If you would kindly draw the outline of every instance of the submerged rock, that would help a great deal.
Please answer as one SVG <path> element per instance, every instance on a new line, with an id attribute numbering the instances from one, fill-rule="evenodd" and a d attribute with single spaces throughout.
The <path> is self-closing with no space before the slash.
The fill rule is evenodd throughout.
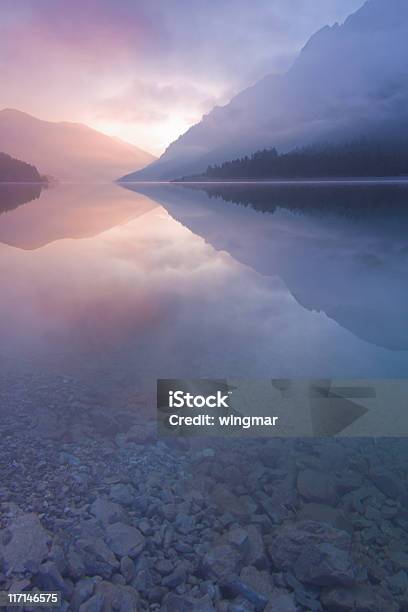
<path id="1" fill-rule="evenodd" d="M 300 581 L 320 586 L 342 584 L 352 584 L 355 579 L 355 570 L 350 553 L 351 539 L 348 533 L 334 528 L 327 524 L 310 521 L 304 521 L 296 524 L 289 525 L 283 528 L 274 539 L 269 548 L 270 556 L 275 567 L 280 570 L 292 570 Z"/>
<path id="2" fill-rule="evenodd" d="M 122 507 L 118 504 L 109 500 L 108 498 L 104 497 L 98 497 L 92 504 L 90 510 L 91 514 L 93 514 L 97 520 L 101 522 L 104 526 L 117 522 L 126 520 L 126 514 Z"/>
<path id="3" fill-rule="evenodd" d="M 384 598 L 376 589 L 369 585 L 364 585 L 351 588 L 332 588 L 323 590 L 321 600 L 325 610 L 329 612 L 350 612 L 354 611 L 361 612 L 397 612 L 399 608 L 398 604 L 389 599 Z"/>
<path id="4" fill-rule="evenodd" d="M 102 538 L 90 538 L 80 538 L 70 550 L 68 556 L 70 571 L 74 578 L 80 578 L 86 575 L 92 576 L 99 575 L 105 578 L 109 578 L 112 574 L 114 570 L 118 569 L 119 564 L 116 558 Z"/>
<path id="5" fill-rule="evenodd" d="M 7 529 L 3 529 L 0 533 L 0 558 L 3 563 L 3 568 L 6 573 L 22 573 L 27 572 L 36 573 L 40 565 L 46 558 L 49 552 L 49 547 L 48 545 L 51 541 L 51 536 L 43 527 L 37 515 L 33 513 L 27 514 L 24 513 L 16 516 L 12 522 L 8 525 Z"/>
<path id="6" fill-rule="evenodd" d="M 108 526 L 106 530 L 106 540 L 111 550 L 116 554 L 121 557 L 127 556 L 133 558 L 137 557 L 142 551 L 145 545 L 145 538 L 140 531 L 136 528 L 126 524 L 118 522 Z"/>
<path id="7" fill-rule="evenodd" d="M 232 576 L 236 575 L 239 566 L 240 556 L 236 549 L 229 545 L 218 545 L 211 549 L 203 558 L 202 567 L 205 577 L 215 579 L 218 581 L 224 581 Z"/>
<path id="8" fill-rule="evenodd" d="M 306 501 L 331 505 L 335 504 L 337 496 L 333 479 L 325 473 L 310 469 L 305 469 L 299 473 L 297 483 L 298 491 L 302 498 Z"/>

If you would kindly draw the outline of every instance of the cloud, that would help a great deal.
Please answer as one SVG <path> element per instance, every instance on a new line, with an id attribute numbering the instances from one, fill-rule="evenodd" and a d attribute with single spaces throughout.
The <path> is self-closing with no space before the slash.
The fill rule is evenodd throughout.
<path id="1" fill-rule="evenodd" d="M 348 13 L 362 4 L 362 0 L 291 0 L 257 0 L 256 4 L 245 0 L 223 0 L 203 4 L 202 0 L 120 0 L 18 0 L 2 0 L 0 8 L 0 71 L 2 82 L 7 84 L 0 93 L 0 105 L 16 107 L 44 118 L 84 121 L 123 137 L 127 137 L 156 152 L 177 135 L 176 131 L 185 129 L 208 111 L 213 103 L 226 103 L 232 95 L 268 73 L 286 70 L 300 48 L 314 31 L 327 23 L 344 19 Z"/>

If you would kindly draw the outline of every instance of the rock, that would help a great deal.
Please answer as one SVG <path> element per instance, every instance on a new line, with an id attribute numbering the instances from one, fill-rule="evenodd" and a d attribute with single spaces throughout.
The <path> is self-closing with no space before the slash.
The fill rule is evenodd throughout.
<path id="1" fill-rule="evenodd" d="M 72 559 L 71 552 L 75 555 L 75 562 L 77 563 L 76 570 L 80 570 L 80 578 L 84 575 L 91 575 L 89 576 L 99 575 L 105 578 L 109 578 L 112 574 L 114 570 L 118 569 L 119 564 L 112 552 L 102 538 L 79 538 L 75 544 L 74 550 L 70 552 L 69 556 L 70 564 Z"/>
<path id="2" fill-rule="evenodd" d="M 405 593 L 408 593 L 408 574 L 403 570 L 401 570 L 396 574 L 387 578 L 387 583 L 392 592 L 398 595 Z"/>
<path id="3" fill-rule="evenodd" d="M 362 585 L 350 588 L 339 587 L 326 589 L 322 591 L 321 599 L 324 609 L 330 612 L 387 612 L 396 612 L 400 609 L 396 603 L 386 599 L 381 595 L 372 586 L 366 585 Z"/>
<path id="4" fill-rule="evenodd" d="M 218 483 L 213 489 L 211 495 L 211 499 L 218 508 L 221 513 L 230 512 L 233 516 L 242 518 L 248 516 L 250 512 L 245 499 L 241 499 L 231 492 L 227 487 L 220 483 Z"/>
<path id="5" fill-rule="evenodd" d="M 90 599 L 93 594 L 95 585 L 94 581 L 90 578 L 83 578 L 77 582 L 75 586 L 70 604 L 73 612 L 77 612 L 79 609 L 82 603 Z"/>
<path id="6" fill-rule="evenodd" d="M 387 497 L 393 499 L 397 499 L 406 493 L 406 489 L 401 478 L 396 474 L 382 467 L 378 467 L 371 470 L 369 474 L 370 479 L 379 490 Z"/>
<path id="7" fill-rule="evenodd" d="M 408 553 L 407 553 L 403 551 L 396 550 L 392 550 L 389 552 L 389 556 L 392 561 L 398 568 L 408 570 Z"/>
<path id="8" fill-rule="evenodd" d="M 105 581 L 101 581 L 96 586 L 95 591 L 97 595 L 103 595 L 104 603 L 103 612 L 108 612 L 111 610 L 117 610 L 121 612 L 136 612 L 139 610 L 140 598 L 138 592 L 132 587 L 128 585 L 117 585 Z"/>
<path id="9" fill-rule="evenodd" d="M 186 581 L 186 571 L 184 566 L 181 563 L 175 570 L 163 578 L 161 582 L 163 586 L 172 590 Z"/>
<path id="10" fill-rule="evenodd" d="M 342 550 L 328 543 L 323 543 L 316 545 L 306 546 L 295 563 L 294 570 L 296 577 L 302 582 L 318 586 L 342 585 L 349 586 L 355 582 L 356 578 L 356 571 L 350 555 L 348 551 Z"/>
<path id="11" fill-rule="evenodd" d="M 334 505 L 336 501 L 336 493 L 333 478 L 322 472 L 310 469 L 305 469 L 298 474 L 297 485 L 299 493 L 305 501 L 325 504 Z"/>
<path id="12" fill-rule="evenodd" d="M 120 434 L 117 438 L 117 442 L 121 445 L 136 443 L 137 444 L 146 444 L 155 441 L 157 438 L 156 424 L 152 421 L 148 421 L 139 423 L 133 426 L 124 434 Z"/>
<path id="13" fill-rule="evenodd" d="M 353 527 L 350 521 L 347 520 L 343 511 L 337 508 L 335 508 L 323 504 L 311 503 L 306 503 L 300 510 L 297 515 L 299 521 L 309 520 L 320 523 L 326 523 L 333 526 L 334 528 L 342 530 L 352 534 L 353 532 Z"/>
<path id="14" fill-rule="evenodd" d="M 211 549 L 204 557 L 202 563 L 203 574 L 207 578 L 212 578 L 220 582 L 222 582 L 236 574 L 239 566 L 240 556 L 236 549 L 229 545 L 218 545 Z"/>
<path id="15" fill-rule="evenodd" d="M 134 579 L 135 575 L 135 566 L 133 561 L 130 557 L 126 556 L 125 556 L 121 558 L 120 563 L 120 570 L 126 582 L 129 583 Z"/>
<path id="16" fill-rule="evenodd" d="M 268 563 L 266 552 L 262 536 L 258 528 L 254 525 L 249 525 L 247 529 L 248 539 L 248 552 L 246 556 L 246 560 L 249 565 L 253 565 L 259 569 L 267 569 Z"/>
<path id="17" fill-rule="evenodd" d="M 118 483 L 111 487 L 109 496 L 113 501 L 126 506 L 131 506 L 135 499 L 135 492 L 133 487 L 128 484 Z"/>
<path id="18" fill-rule="evenodd" d="M 268 572 L 261 572 L 252 566 L 248 566 L 243 568 L 239 576 L 234 577 L 225 585 L 224 590 L 231 595 L 235 597 L 239 596 L 243 598 L 251 604 L 256 612 L 262 612 L 267 604 L 273 592 L 273 586 Z"/>
<path id="19" fill-rule="evenodd" d="M 64 551 L 62 547 L 54 542 L 51 547 L 48 557 L 49 560 L 55 563 L 60 573 L 63 575 L 67 572 L 67 566 Z"/>
<path id="20" fill-rule="evenodd" d="M 270 555 L 274 566 L 279 570 L 292 570 L 298 579 L 304 582 L 321 586 L 325 585 L 352 584 L 355 578 L 355 571 L 350 554 L 351 538 L 346 532 L 334 528 L 327 524 L 310 521 L 305 521 L 290 525 L 283 528 L 274 539 L 269 549 Z"/>
<path id="21" fill-rule="evenodd" d="M 51 535 L 43 528 L 37 515 L 33 513 L 29 514 L 21 514 L 16 516 L 7 528 L 0 531 L 0 558 L 3 562 L 3 571 L 8 574 L 29 572 L 36 573 L 40 565 L 46 558 L 49 552 L 48 544 L 51 542 Z"/>
<path id="22" fill-rule="evenodd" d="M 126 520 L 126 514 L 122 507 L 118 504 L 109 500 L 108 498 L 104 497 L 98 497 L 92 504 L 90 510 L 91 514 L 93 514 L 97 520 L 101 522 L 105 526 L 117 522 L 122 522 Z"/>
<path id="23" fill-rule="evenodd" d="M 174 523 L 176 530 L 180 533 L 185 534 L 189 533 L 195 529 L 195 521 L 193 516 L 183 513 L 179 513 L 176 517 Z"/>
<path id="24" fill-rule="evenodd" d="M 145 545 L 145 538 L 137 528 L 119 522 L 108 526 L 106 529 L 106 540 L 111 550 L 120 557 L 127 556 L 134 558 L 138 556 L 142 551 Z"/>
<path id="25" fill-rule="evenodd" d="M 254 612 L 254 606 L 247 600 L 241 597 L 238 597 L 232 602 L 227 605 L 224 609 L 228 612 Z"/>
<path id="26" fill-rule="evenodd" d="M 29 589 L 31 582 L 29 579 L 19 579 L 21 580 L 17 580 L 13 581 L 13 582 L 8 590 L 9 593 L 19 593 Z"/>
<path id="27" fill-rule="evenodd" d="M 337 476 L 335 484 L 336 489 L 337 493 L 341 496 L 346 494 L 361 487 L 363 480 L 362 475 L 355 471 L 351 470 L 344 470 Z"/>
<path id="28" fill-rule="evenodd" d="M 154 568 L 160 575 L 165 576 L 169 574 L 173 571 L 174 567 L 174 563 L 167 559 L 159 559 L 155 564 Z"/>
<path id="29" fill-rule="evenodd" d="M 271 523 L 276 524 L 282 524 L 288 515 L 288 510 L 284 503 L 288 503 L 289 507 L 296 507 L 297 503 L 297 494 L 296 490 L 292 490 L 292 502 L 281 502 L 280 494 L 282 493 L 284 499 L 287 499 L 286 490 L 280 489 L 278 492 L 275 488 L 274 495 L 270 497 L 261 491 L 257 493 L 257 499 L 264 513 Z"/>
<path id="30" fill-rule="evenodd" d="M 249 542 L 248 533 L 245 529 L 238 527 L 232 527 L 229 531 L 227 537 L 227 542 L 238 549 L 241 554 L 245 554 L 248 550 L 249 546 Z"/>
<path id="31" fill-rule="evenodd" d="M 101 593 L 93 596 L 80 606 L 79 612 L 104 612 L 104 595 Z"/>
<path id="32" fill-rule="evenodd" d="M 72 594 L 72 586 L 68 583 L 65 582 L 58 569 L 57 565 L 54 562 L 48 561 L 40 565 L 36 578 L 36 584 L 44 591 L 60 591 L 65 599 L 70 599 Z"/>
<path id="33" fill-rule="evenodd" d="M 196 599 L 185 596 L 181 596 L 171 593 L 166 598 L 165 603 L 162 609 L 163 612 L 215 612 L 215 609 L 209 597 L 205 596 L 200 599 Z"/>
<path id="34" fill-rule="evenodd" d="M 267 605 L 264 610 L 264 612 L 297 612 L 298 609 L 296 605 L 292 595 L 284 591 L 276 590 L 269 600 Z"/>

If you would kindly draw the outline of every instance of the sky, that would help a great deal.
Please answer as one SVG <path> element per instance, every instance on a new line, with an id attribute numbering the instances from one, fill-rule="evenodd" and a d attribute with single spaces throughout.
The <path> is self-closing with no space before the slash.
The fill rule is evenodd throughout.
<path id="1" fill-rule="evenodd" d="M 325 25 L 340 22 L 363 4 L 362 0 L 184 0 L 0 0 L 0 108 L 16 108 L 46 120 L 83 122 L 103 132 L 132 143 L 159 156 L 169 144 L 215 106 L 227 103 L 231 97 L 267 74 L 284 72 L 313 33 Z"/>

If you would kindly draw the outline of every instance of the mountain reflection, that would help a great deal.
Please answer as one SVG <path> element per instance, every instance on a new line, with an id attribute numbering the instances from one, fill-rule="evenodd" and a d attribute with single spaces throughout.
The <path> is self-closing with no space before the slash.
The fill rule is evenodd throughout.
<path id="1" fill-rule="evenodd" d="M 0 214 L 10 211 L 17 208 L 22 205 L 37 199 L 40 197 L 43 186 L 40 184 L 34 184 L 30 183 L 24 184 L 20 184 L 0 183 Z"/>
<path id="2" fill-rule="evenodd" d="M 127 222 L 149 211 L 155 206 L 153 202 L 141 196 L 136 198 L 114 184 L 57 184 L 41 192 L 41 186 L 33 185 L 9 185 L 0 189 L 3 204 L 3 188 L 8 214 L 0 216 L 0 242 L 19 248 L 31 250 L 40 248 L 54 241 L 69 238 L 73 239 L 93 237 L 109 229 Z M 36 204 L 17 208 L 21 204 L 37 198 Z M 0 210 L 4 209 L 2 203 Z"/>
<path id="3" fill-rule="evenodd" d="M 278 275 L 283 279 L 291 293 L 302 306 L 310 310 L 322 311 L 356 336 L 375 345 L 394 350 L 408 349 L 408 289 L 406 281 L 408 264 L 408 184 L 377 184 L 331 184 L 251 185 L 245 184 L 138 185 L 128 186 L 153 198 L 167 209 L 174 218 L 219 250 L 227 251 L 234 259 L 249 266 L 262 275 Z"/>

